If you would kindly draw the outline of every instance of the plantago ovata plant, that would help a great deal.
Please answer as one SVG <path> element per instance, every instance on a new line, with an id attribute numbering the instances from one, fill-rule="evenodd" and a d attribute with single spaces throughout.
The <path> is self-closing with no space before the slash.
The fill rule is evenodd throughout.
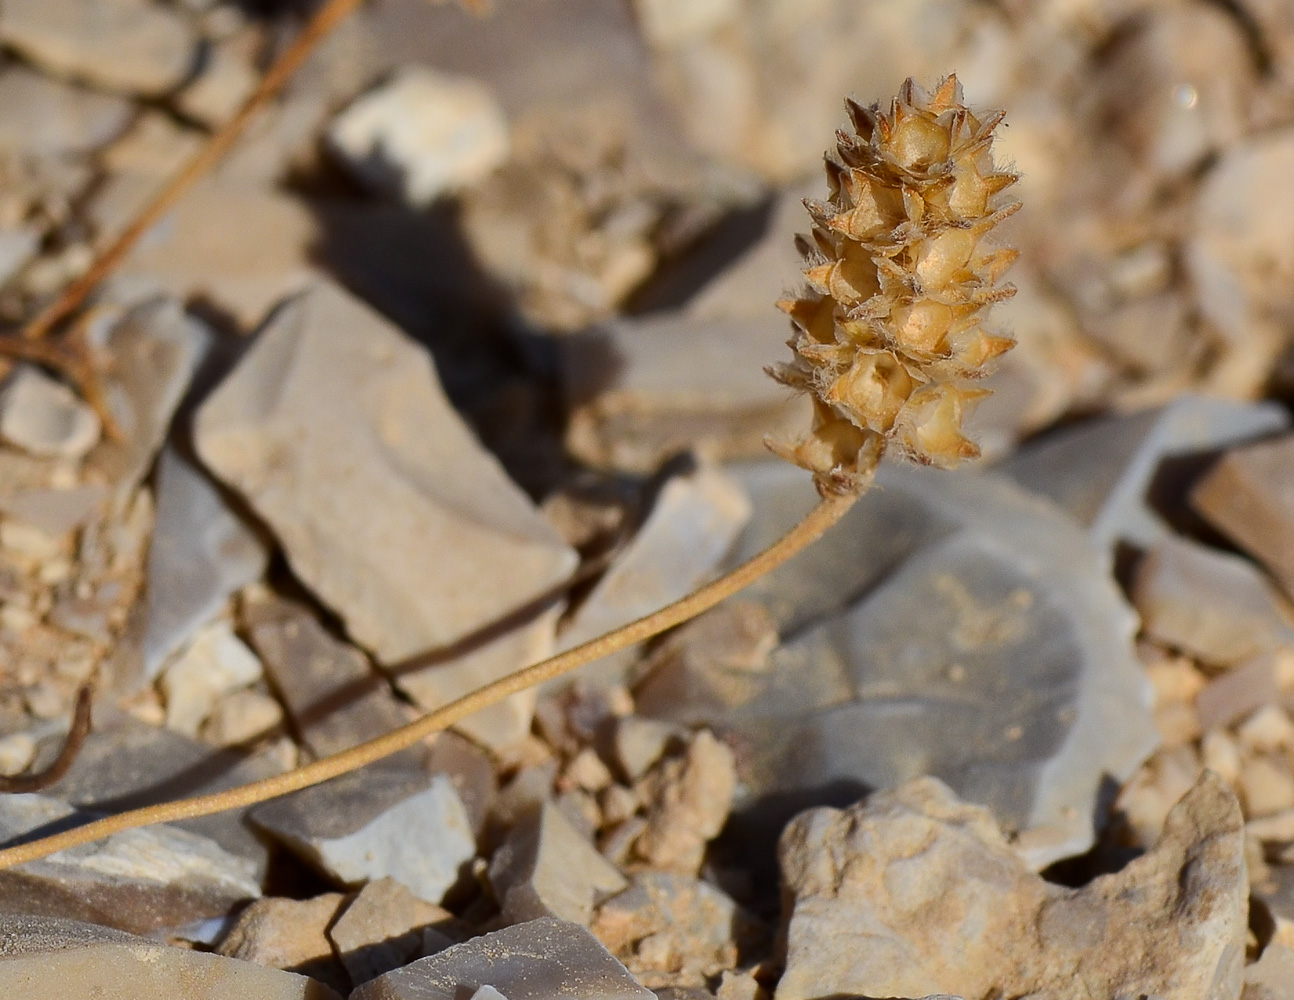
<path id="1" fill-rule="evenodd" d="M 986 307 L 1013 294 L 1012 287 L 998 284 L 1015 252 L 991 247 L 985 237 L 1018 206 L 999 198 L 1017 177 L 996 167 L 991 154 L 993 131 L 1003 114 L 978 115 L 964 106 L 959 82 L 950 75 L 929 95 L 909 80 L 888 110 L 847 103 L 855 131 L 839 134 L 836 150 L 827 160 L 829 199 L 807 204 L 814 223 L 811 238 L 803 241 L 808 291 L 782 304 L 794 322 L 793 361 L 774 369 L 775 378 L 813 397 L 814 423 L 802 441 L 769 445 L 811 473 L 823 499 L 798 526 L 759 555 L 679 601 L 601 637 L 496 681 L 393 732 L 276 777 L 213 794 L 126 812 L 0 852 L 0 869 L 139 826 L 200 816 L 247 806 L 337 777 L 407 748 L 498 701 L 683 623 L 737 592 L 803 550 L 839 520 L 869 484 L 881 456 L 891 443 L 911 460 L 948 468 L 979 453 L 961 430 L 967 408 L 984 393 L 973 382 L 1013 342 L 982 327 Z"/>

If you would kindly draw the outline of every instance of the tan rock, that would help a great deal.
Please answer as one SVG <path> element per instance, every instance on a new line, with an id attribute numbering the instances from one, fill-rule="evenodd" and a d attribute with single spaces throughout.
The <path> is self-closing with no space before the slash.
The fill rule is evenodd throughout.
<path id="1" fill-rule="evenodd" d="M 961 803 L 936 779 L 920 778 L 845 810 L 815 809 L 800 815 L 784 832 L 779 852 L 788 901 L 786 971 L 776 991 L 777 1000 L 802 1000 L 831 995 L 920 997 L 949 992 L 973 1000 L 999 996 L 1072 997 L 1154 996 L 1172 1000 L 1238 997 L 1243 969 L 1248 896 L 1243 825 L 1235 798 L 1218 776 L 1207 773 L 1171 813 L 1159 844 L 1116 874 L 1100 877 L 1078 891 L 1043 882 L 1018 858 L 985 809 Z"/>
<path id="2" fill-rule="evenodd" d="M 339 1000 L 338 995 L 326 986 L 307 977 L 207 953 L 164 946 L 151 941 L 68 920 L 3 915 L 0 919 L 0 995 L 27 1000 L 169 1000 L 179 997 L 209 1000 Z"/>
<path id="3" fill-rule="evenodd" d="M 648 825 L 635 844 L 636 853 L 655 867 L 682 874 L 695 874 L 700 868 L 708 841 L 719 834 L 731 810 L 737 782 L 734 757 L 731 750 L 709 732 L 702 730 L 694 736 L 682 756 L 665 759 L 646 775 L 639 788 L 639 795 L 647 805 Z"/>
<path id="4" fill-rule="evenodd" d="M 76 0 L 9 0 L 0 19 L 0 36 L 38 65 L 55 74 L 86 80 L 104 88 L 156 96 L 179 84 L 192 67 L 198 51 L 192 29 L 177 10 L 141 0 L 105 0 L 87 5 Z"/>
<path id="5" fill-rule="evenodd" d="M 624 889 L 627 883 L 618 870 L 601 856 L 553 803 L 544 803 L 529 810 L 520 817 L 506 842 L 496 853 L 489 869 L 490 882 L 506 920 L 513 923 L 545 917 L 552 917 L 587 925 L 592 916 L 594 906 L 604 898 Z"/>
<path id="6" fill-rule="evenodd" d="M 244 910 L 216 949 L 218 954 L 268 967 L 298 972 L 326 982 L 340 989 L 346 989 L 345 978 L 325 931 L 336 918 L 347 897 L 339 893 L 327 893 L 307 900 L 267 897 L 255 901 Z"/>
<path id="7" fill-rule="evenodd" d="M 357 986 L 437 950 L 437 944 L 451 942 L 457 934 L 452 914 L 440 907 L 420 899 L 394 878 L 381 878 L 368 883 L 328 929 L 327 933 L 353 985 Z"/>
<path id="8" fill-rule="evenodd" d="M 1191 504 L 1211 522 L 1267 567 L 1289 595 L 1294 596 L 1294 478 L 1288 474 L 1294 458 L 1294 434 L 1231 450 L 1225 455 L 1198 484 L 1191 494 Z M 1294 163 L 1294 132 L 1285 141 L 1289 163 Z M 1288 259 L 1288 271 L 1294 275 L 1294 253 Z"/>
<path id="9" fill-rule="evenodd" d="M 441 393 L 429 355 L 374 312 L 336 286 L 322 282 L 278 312 L 237 367 L 199 409 L 195 429 L 200 457 L 224 480 L 244 494 L 277 535 L 297 576 L 341 616 L 350 634 L 388 665 L 464 640 L 546 595 L 571 572 L 577 559 L 491 456 L 481 448 Z"/>

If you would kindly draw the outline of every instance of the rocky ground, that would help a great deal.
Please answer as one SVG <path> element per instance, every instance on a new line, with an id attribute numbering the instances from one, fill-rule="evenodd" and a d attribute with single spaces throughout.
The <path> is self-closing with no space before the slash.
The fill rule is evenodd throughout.
<path id="1" fill-rule="evenodd" d="M 106 406 L 93 407 L 59 369 L 11 364 L 0 387 L 0 773 L 39 771 L 59 754 L 80 683 L 98 677 L 93 731 L 68 775 L 40 793 L 0 796 L 0 841 L 13 844 L 93 817 L 267 777 L 374 737 L 488 681 L 651 611 L 769 544 L 815 504 L 808 475 L 765 454 L 763 435 L 805 426 L 806 409 L 761 371 L 786 357 L 787 320 L 772 303 L 799 282 L 795 245 L 846 95 L 887 100 L 904 78 L 958 73 L 972 105 L 1008 109 L 997 153 L 1020 170 L 1023 210 L 1002 229 L 1022 254 L 995 322 L 1016 337 L 972 423 L 987 460 L 958 473 L 892 465 L 831 535 L 730 602 L 654 642 L 469 718 L 448 733 L 349 777 L 242 811 L 137 830 L 0 872 L 0 996 L 30 998 L 817 1000 L 830 997 L 1294 999 L 1294 185 L 1294 7 L 1280 0 L 498 0 L 486 18 L 427 0 L 374 0 L 338 30 L 217 171 L 195 188 L 104 285 L 73 335 L 99 363 Z M 303 5 L 192 0 L 5 0 L 0 10 L 0 319 L 14 327 L 54 297 L 240 103 L 299 27 Z"/>

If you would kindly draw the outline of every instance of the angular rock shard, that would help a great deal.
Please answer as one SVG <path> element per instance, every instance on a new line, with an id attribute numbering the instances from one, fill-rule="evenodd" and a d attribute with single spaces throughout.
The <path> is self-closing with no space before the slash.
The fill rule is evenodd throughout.
<path id="1" fill-rule="evenodd" d="M 656 1000 L 655 995 L 638 984 L 628 972 L 583 926 L 550 917 L 519 924 L 459 944 L 378 978 L 352 993 L 350 1000 L 463 1000 L 500 994 L 508 1000 Z M 495 993 L 480 992 L 487 988 Z"/>
<path id="2" fill-rule="evenodd" d="M 429 355 L 375 313 L 336 286 L 321 282 L 277 312 L 238 366 L 198 411 L 195 430 L 200 457 L 221 479 L 241 491 L 279 539 L 297 576 L 342 617 L 350 634 L 387 665 L 458 642 L 544 598 L 571 572 L 577 559 L 493 457 L 483 450 L 441 393 Z"/>
<path id="3" fill-rule="evenodd" d="M 343 885 L 354 885 L 385 876 L 395 877 L 423 900 L 437 904 L 459 880 L 463 866 L 474 856 L 476 846 L 469 819 L 449 779 L 441 774 L 431 778 L 401 761 L 375 765 L 255 808 L 252 819 L 258 826 Z"/>
<path id="4" fill-rule="evenodd" d="M 1150 996 L 1170 1000 L 1238 998 L 1242 986 L 1248 898 L 1243 821 L 1234 795 L 1218 775 L 1207 772 L 1170 814 L 1161 840 L 1146 855 L 1076 891 L 1046 882 L 1030 872 L 1008 844 L 986 810 L 961 803 L 938 781 L 924 777 L 844 810 L 816 809 L 802 814 L 785 830 L 780 851 L 789 908 L 786 971 L 777 988 L 775 1000 L 807 1000 L 824 996 L 917 997 L 949 992 L 974 1000 L 1005 996 L 1100 997 Z"/>

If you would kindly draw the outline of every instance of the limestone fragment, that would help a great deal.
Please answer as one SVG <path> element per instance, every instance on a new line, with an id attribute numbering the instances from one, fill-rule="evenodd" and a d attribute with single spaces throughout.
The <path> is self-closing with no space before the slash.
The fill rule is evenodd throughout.
<path id="1" fill-rule="evenodd" d="M 383 878 L 369 882 L 328 929 L 327 933 L 354 986 L 358 986 L 449 945 L 457 934 L 454 918 L 448 911 L 418 898 L 394 878 Z"/>
<path id="2" fill-rule="evenodd" d="M 733 662 L 716 642 L 705 655 L 679 656 L 660 683 L 651 674 L 641 683 L 638 709 L 660 718 L 713 728 L 733 747 L 739 764 L 742 795 L 734 806 L 734 835 L 773 839 L 795 809 L 852 798 L 867 788 L 892 787 L 920 774 L 938 775 L 969 800 L 992 805 L 1002 825 L 1021 833 L 1020 846 L 1039 867 L 1091 846 L 1097 793 L 1109 774 L 1126 781 L 1156 745 L 1146 673 L 1133 654 L 1136 617 L 1111 580 L 1109 561 L 1068 518 L 1044 501 L 989 473 L 961 473 L 893 466 L 881 467 L 877 484 L 825 539 L 745 591 L 742 601 L 764 604 L 766 622 L 788 639 L 763 660 L 750 654 Z M 764 549 L 815 505 L 817 492 L 794 470 L 755 462 L 739 469 L 757 511 L 730 558 L 734 563 Z"/>
<path id="3" fill-rule="evenodd" d="M 1185 651 L 1201 661 L 1218 666 L 1229 666 L 1294 641 L 1294 628 L 1286 605 L 1249 561 L 1225 554 L 1180 538 L 1169 537 L 1158 543 L 1139 564 L 1132 585 L 1132 597 L 1147 633 L 1164 644 Z"/>
<path id="4" fill-rule="evenodd" d="M 1294 995 L 1294 948 L 1273 942 L 1267 946 L 1257 962 L 1245 969 L 1243 1000 L 1290 1000 Z"/>
<path id="5" fill-rule="evenodd" d="M 32 366 L 22 365 L 15 370 L 0 391 L 0 434 L 8 441 L 34 455 L 80 459 L 98 442 L 101 431 L 99 416 L 66 386 Z"/>
<path id="6" fill-rule="evenodd" d="M 1287 427 L 1289 417 L 1271 404 L 1241 404 L 1219 399 L 1183 396 L 1161 408 L 1128 415 L 1102 418 L 1051 436 L 1001 463 L 999 469 L 1027 488 L 1050 498 L 1086 527 L 1098 544 L 1111 545 L 1121 540 L 1147 549 L 1170 533 L 1159 511 L 1179 506 L 1210 452 Z"/>
<path id="7" fill-rule="evenodd" d="M 508 1000 L 647 1000 L 655 1000 L 655 995 L 637 983 L 624 967 L 582 926 L 553 918 L 543 918 L 512 926 L 468 941 L 379 977 L 351 994 L 350 1000 L 459 1000 L 477 995 L 483 1000 L 500 994 Z"/>
<path id="8" fill-rule="evenodd" d="M 217 702 L 201 729 L 200 734 L 203 740 L 220 747 L 230 747 L 253 742 L 279 728 L 283 724 L 284 715 L 281 705 L 275 698 L 256 690 L 246 689 L 231 693 Z"/>
<path id="9" fill-rule="evenodd" d="M 6 109 L 0 124 L 0 148 L 9 151 L 21 150 L 26 156 L 39 155 L 62 157 L 90 153 L 116 138 L 126 126 L 131 114 L 130 104 L 121 98 L 51 80 L 25 67 L 9 65 L 0 76 L 0 105 Z"/>
<path id="10" fill-rule="evenodd" d="M 281 309 L 232 373 L 204 403 L 195 421 L 198 451 L 206 464 L 243 493 L 280 539 L 296 575 L 341 616 L 351 634 L 387 665 L 458 642 L 542 597 L 567 576 L 577 560 L 493 458 L 481 449 L 439 390 L 429 356 L 374 313 L 335 286 L 323 282 Z"/>
<path id="11" fill-rule="evenodd" d="M 577 609 L 559 640 L 559 648 L 569 649 L 687 595 L 713 573 L 750 517 L 750 504 L 739 483 L 720 470 L 703 466 L 688 474 L 672 478 L 663 486 L 643 525 Z M 602 680 L 613 680 L 635 656 L 632 650 L 604 658 L 579 673 Z"/>
<path id="12" fill-rule="evenodd" d="M 396 878 L 422 899 L 436 904 L 459 882 L 464 865 L 474 856 L 476 847 L 468 817 L 449 779 L 440 775 L 430 778 L 403 759 L 393 764 L 373 766 L 258 807 L 251 814 L 256 825 L 343 885 L 353 885 L 385 876 Z"/>
<path id="13" fill-rule="evenodd" d="M 171 212 L 166 226 L 155 228 L 127 259 L 120 273 L 108 282 L 114 298 L 135 303 L 159 294 L 207 298 L 226 312 L 244 329 L 254 329 L 285 296 L 300 292 L 316 274 L 309 260 L 309 249 L 319 238 L 319 225 L 302 201 L 263 186 L 218 179 L 197 184 Z M 228 225 L 228 219 L 240 220 L 237 227 Z"/>
<path id="14" fill-rule="evenodd" d="M 415 65 L 402 68 L 392 78 L 355 101 L 333 121 L 327 132 L 328 147 L 362 183 L 380 192 L 401 198 L 405 203 L 419 208 L 446 194 L 483 179 L 507 159 L 509 148 L 508 123 L 489 89 L 471 77 L 453 76 Z"/>
<path id="15" fill-rule="evenodd" d="M 0 911 L 83 919 L 142 934 L 226 913 L 233 904 L 260 896 L 255 861 L 231 854 L 210 839 L 166 825 L 120 832 L 102 841 L 74 848 L 0 872 Z M 7 842 L 78 815 L 75 809 L 53 798 L 35 794 L 16 794 L 0 797 L 0 840 Z"/>
<path id="16" fill-rule="evenodd" d="M 732 751 L 709 731 L 702 730 L 692 737 L 682 755 L 661 760 L 643 779 L 638 789 L 647 809 L 647 827 L 635 843 L 635 852 L 657 869 L 694 876 L 701 867 L 707 843 L 720 832 L 731 810 L 737 783 L 737 775 Z"/>
<path id="17" fill-rule="evenodd" d="M 1195 488 L 1191 495 L 1191 503 L 1216 527 L 1229 536 L 1267 568 L 1290 596 L 1294 596 L 1294 478 L 1289 474 L 1294 458 L 1294 435 L 1283 435 L 1272 440 L 1230 450 Z"/>
<path id="18" fill-rule="evenodd" d="M 55 74 L 85 80 L 102 88 L 155 97 L 177 86 L 192 70 L 197 53 L 196 40 L 184 18 L 176 10 L 143 0 L 108 0 L 87 4 L 72 0 L 7 0 L 0 23 L 0 37 L 39 66 Z"/>
<path id="19" fill-rule="evenodd" d="M 320 980 L 344 991 L 347 985 L 346 977 L 333 953 L 330 941 L 325 932 L 346 902 L 341 893 L 327 893 L 307 900 L 266 897 L 256 900 L 243 910 L 216 949 L 218 954 L 263 966 L 295 972 Z"/>
<path id="20" fill-rule="evenodd" d="M 776 1000 L 799 1000 L 832 995 L 920 997 L 948 992 L 973 1000 L 999 996 L 1156 996 L 1171 1000 L 1239 996 L 1243 971 L 1248 897 L 1242 818 L 1235 798 L 1218 776 L 1207 773 L 1170 814 L 1163 836 L 1149 853 L 1078 891 L 1051 884 L 1032 874 L 1010 847 L 986 810 L 959 802 L 940 782 L 924 777 L 841 811 L 819 808 L 800 815 L 785 832 L 779 852 L 789 899 L 786 972 L 777 986 Z"/>
<path id="21" fill-rule="evenodd" d="M 1280 696 L 1273 656 L 1260 654 L 1213 680 L 1195 697 L 1195 706 L 1201 728 L 1206 731 L 1216 727 L 1227 726 L 1267 705 L 1276 703 Z"/>
<path id="22" fill-rule="evenodd" d="M 96 705 L 95 726 L 69 773 L 48 792 L 88 812 L 104 812 L 146 806 L 174 798 L 174 788 L 182 786 L 186 795 L 206 794 L 280 773 L 284 766 L 268 754 L 245 755 L 219 751 L 171 730 L 120 717 L 115 718 Z M 252 861 L 258 880 L 267 866 L 267 847 L 246 823 L 246 808 L 208 816 L 178 821 L 174 826 L 213 840 L 229 852 Z M 41 762 L 51 759 L 61 741 L 55 740 L 42 747 Z"/>
<path id="23" fill-rule="evenodd" d="M 659 872 L 644 872 L 634 875 L 631 887 L 601 904 L 590 930 L 649 988 L 704 985 L 707 979 L 737 966 L 741 958 L 764 941 L 763 927 L 717 887 L 689 876 Z"/>
<path id="24" fill-rule="evenodd" d="M 626 888 L 626 880 L 571 824 L 556 805 L 546 802 L 530 809 L 519 818 L 504 845 L 496 852 L 489 870 L 490 883 L 500 903 L 504 918 L 513 924 L 550 916 L 587 926 L 597 902 Z"/>
<path id="25" fill-rule="evenodd" d="M 165 660 L 193 638 L 198 629 L 210 621 L 233 593 L 262 575 L 270 556 L 266 545 L 206 474 L 172 447 L 164 448 L 159 458 L 156 476 L 157 513 L 149 549 L 142 646 L 144 676 L 149 679 L 156 677 Z"/>
<path id="26" fill-rule="evenodd" d="M 361 652 L 330 635 L 308 608 L 295 602 L 276 598 L 252 603 L 244 611 L 250 637 L 303 742 L 318 756 L 335 753 L 399 727 L 407 719 L 383 679 L 374 672 Z"/>
<path id="27" fill-rule="evenodd" d="M 112 509 L 122 511 L 151 465 L 166 436 L 173 415 L 210 343 L 210 329 L 185 313 L 176 300 L 163 298 L 146 301 L 126 312 L 107 334 L 106 348 L 116 362 L 107 380 L 112 414 L 121 431 L 121 440 L 104 440 L 87 459 L 87 467 L 103 475 L 112 487 Z"/>
<path id="28" fill-rule="evenodd" d="M 8 914 L 0 915 L 0 994 L 26 1000 L 81 1000 L 92 996 L 99 1000 L 169 1000 L 181 996 L 215 1000 L 340 1000 L 331 989 L 306 977 L 198 951 L 175 948 L 94 925 L 69 920 Z"/>

